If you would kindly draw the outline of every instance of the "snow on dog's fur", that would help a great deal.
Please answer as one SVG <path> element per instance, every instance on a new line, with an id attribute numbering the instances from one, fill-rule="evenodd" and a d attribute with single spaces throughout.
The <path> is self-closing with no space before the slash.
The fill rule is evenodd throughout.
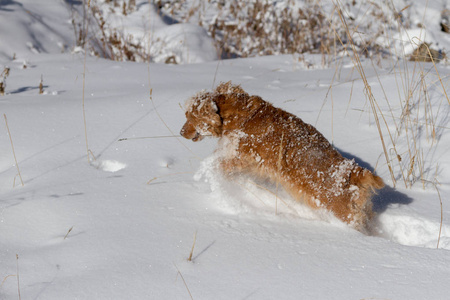
<path id="1" fill-rule="evenodd" d="M 382 188 L 384 184 L 381 178 L 361 167 L 354 161 L 343 157 L 320 132 L 294 115 L 275 107 L 258 96 L 251 96 L 240 87 L 229 82 L 220 84 L 213 92 L 202 91 L 186 102 L 186 122 L 181 130 L 181 136 L 198 142 L 205 136 L 215 136 L 221 139 L 220 146 L 228 149 L 217 149 L 222 154 L 220 160 L 220 168 L 227 176 L 238 173 L 242 173 L 279 182 L 295 198 L 302 201 L 313 208 L 324 208 L 332 212 L 336 217 L 361 231 L 365 231 L 368 222 L 373 217 L 371 197 L 374 190 Z"/>

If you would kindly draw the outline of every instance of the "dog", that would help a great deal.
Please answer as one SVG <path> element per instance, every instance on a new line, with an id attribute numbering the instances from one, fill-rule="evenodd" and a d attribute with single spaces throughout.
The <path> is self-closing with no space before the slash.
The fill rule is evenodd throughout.
<path id="1" fill-rule="evenodd" d="M 187 119 L 180 133 L 184 138 L 197 142 L 208 136 L 219 137 L 220 168 L 227 177 L 236 174 L 246 174 L 279 183 L 296 199 L 315 209 L 325 209 L 333 213 L 337 218 L 362 232 L 366 232 L 369 223 L 373 216 L 371 197 L 377 189 L 384 188 L 383 180 L 367 169 L 363 168 L 352 160 L 343 157 L 316 128 L 290 113 L 275 107 L 258 96 L 248 94 L 238 85 L 228 82 L 220 84 L 213 92 L 201 91 L 186 101 L 185 114 Z"/>

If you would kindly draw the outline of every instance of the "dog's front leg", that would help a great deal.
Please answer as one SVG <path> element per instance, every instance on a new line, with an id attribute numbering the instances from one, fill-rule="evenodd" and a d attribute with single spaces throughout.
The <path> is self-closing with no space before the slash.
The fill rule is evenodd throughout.
<path id="1" fill-rule="evenodd" d="M 220 161 L 220 168 L 225 177 L 229 178 L 238 175 L 242 174 L 251 175 L 258 175 L 257 168 L 258 170 L 257 164 L 251 162 L 253 161 L 249 157 L 241 155 L 238 156 L 223 158 Z"/>
<path id="2" fill-rule="evenodd" d="M 231 157 L 233 158 L 222 158 L 219 165 L 221 170 L 226 177 L 232 177 L 232 176 L 242 172 L 243 168 L 242 162 L 241 162 L 239 158 L 235 157 Z"/>

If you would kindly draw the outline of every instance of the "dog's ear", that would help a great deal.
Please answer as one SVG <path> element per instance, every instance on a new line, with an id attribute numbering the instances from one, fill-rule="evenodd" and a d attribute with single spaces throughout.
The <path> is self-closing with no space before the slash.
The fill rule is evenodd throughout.
<path id="1" fill-rule="evenodd" d="M 269 103 L 265 101 L 260 97 L 258 96 L 251 96 L 249 97 L 248 97 L 244 100 L 249 111 L 252 112 L 264 105 L 266 105 Z"/>
<path id="2" fill-rule="evenodd" d="M 242 88 L 240 85 L 235 85 L 230 81 L 229 81 L 225 83 L 221 82 L 216 88 L 215 92 L 219 94 L 246 94 L 248 95 Z"/>
<path id="3" fill-rule="evenodd" d="M 207 116 L 208 120 L 209 125 L 210 123 L 211 129 L 215 132 L 212 132 L 213 136 L 215 133 L 215 135 L 220 136 L 222 133 L 222 119 L 219 113 L 219 109 L 215 101 L 214 96 L 211 96 L 204 104 L 203 108 L 204 110 L 204 116 Z"/>
<path id="4" fill-rule="evenodd" d="M 211 111 L 215 112 L 212 114 L 211 115 L 211 120 L 213 127 L 214 132 L 218 135 L 220 136 L 222 133 L 222 126 L 223 121 L 219 113 L 219 110 L 217 105 L 214 101 L 210 101 L 211 105 Z"/>

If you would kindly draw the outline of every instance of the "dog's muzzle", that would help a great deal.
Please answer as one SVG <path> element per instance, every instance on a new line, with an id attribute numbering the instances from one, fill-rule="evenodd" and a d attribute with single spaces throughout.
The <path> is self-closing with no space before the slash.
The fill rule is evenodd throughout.
<path id="1" fill-rule="evenodd" d="M 192 141 L 194 141 L 194 142 L 198 141 L 202 139 L 202 137 L 199 132 L 196 132 L 194 138 L 193 136 Z"/>
<path id="2" fill-rule="evenodd" d="M 190 127 L 185 124 L 185 125 L 180 131 L 180 135 L 187 139 L 190 139 L 195 142 L 198 141 L 199 141 L 203 138 L 200 133 L 195 130 L 195 129 Z"/>

